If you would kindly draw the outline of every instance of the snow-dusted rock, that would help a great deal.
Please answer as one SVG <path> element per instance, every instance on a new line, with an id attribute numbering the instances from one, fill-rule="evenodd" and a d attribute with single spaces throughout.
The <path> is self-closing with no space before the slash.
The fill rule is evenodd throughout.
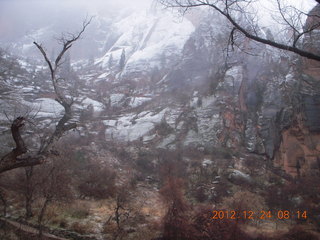
<path id="1" fill-rule="evenodd" d="M 112 120 L 107 120 L 103 122 L 107 127 L 106 132 L 105 132 L 107 140 L 130 141 L 138 140 L 149 132 L 154 129 L 155 125 L 160 123 L 164 115 L 167 110 L 163 109 L 162 111 L 157 113 L 149 111 L 145 111 L 138 114 L 129 114 L 119 117 L 116 121 Z"/>
<path id="2" fill-rule="evenodd" d="M 99 112 L 103 111 L 104 107 L 104 105 L 102 103 L 92 99 L 88 97 L 86 97 L 83 101 L 82 99 L 81 105 L 85 108 L 89 108 L 91 106 L 93 107 L 93 111 L 95 112 Z"/>
<path id="3" fill-rule="evenodd" d="M 112 68 L 118 68 L 123 50 L 125 54 L 125 65 L 121 75 L 122 80 L 128 78 L 138 80 L 144 80 L 150 77 L 150 73 L 156 69 L 160 69 L 170 65 L 178 59 L 181 53 L 182 48 L 192 32 L 194 31 L 194 27 L 190 21 L 182 18 L 179 22 L 172 13 L 167 11 L 163 11 L 157 14 L 144 11 L 140 12 L 134 12 L 125 18 L 114 24 L 114 27 L 120 36 L 107 53 L 95 63 L 100 64 L 104 67 L 110 67 L 110 63 Z M 112 55 L 112 63 L 109 62 Z"/>
<path id="4" fill-rule="evenodd" d="M 202 165 L 204 167 L 206 167 L 213 164 L 213 161 L 210 159 L 205 158 L 204 160 L 203 158 Z"/>
<path id="5" fill-rule="evenodd" d="M 116 94 L 111 94 L 110 97 L 110 105 L 113 107 L 120 107 L 125 97 L 125 94 L 119 93 L 114 93 Z"/>
<path id="6" fill-rule="evenodd" d="M 238 170 L 234 169 L 233 169 L 229 175 L 228 178 L 229 180 L 237 184 L 246 183 L 251 183 L 252 181 L 252 177 L 251 179 L 250 175 L 244 173 Z"/>
<path id="7" fill-rule="evenodd" d="M 163 139 L 161 143 L 156 147 L 158 148 L 169 149 L 173 149 L 175 146 L 173 144 L 176 138 L 177 137 L 173 134 L 170 134 L 170 135 Z"/>
<path id="8" fill-rule="evenodd" d="M 144 103 L 149 101 L 153 99 L 149 97 L 132 97 L 130 103 L 129 102 L 130 107 L 137 107 L 143 104 Z"/>
<path id="9" fill-rule="evenodd" d="M 56 101 L 56 100 L 49 98 L 39 98 L 29 106 L 32 108 L 32 112 L 36 113 L 36 117 L 38 118 L 41 117 L 45 118 L 45 117 L 49 118 L 53 118 L 58 117 L 62 114 L 63 114 L 64 110 L 63 106 Z"/>

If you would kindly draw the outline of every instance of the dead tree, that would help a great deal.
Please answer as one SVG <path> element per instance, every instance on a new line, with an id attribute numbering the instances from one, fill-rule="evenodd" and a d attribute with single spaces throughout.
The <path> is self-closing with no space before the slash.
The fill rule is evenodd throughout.
<path id="1" fill-rule="evenodd" d="M 62 137 L 64 133 L 76 128 L 76 123 L 70 123 L 72 116 L 71 107 L 73 103 L 73 99 L 68 99 L 63 92 L 62 88 L 57 82 L 62 79 L 58 75 L 58 71 L 63 63 L 63 58 L 65 54 L 72 46 L 72 44 L 79 40 L 82 35 L 93 18 L 84 21 L 81 30 L 76 34 L 70 34 L 61 37 L 60 42 L 62 46 L 62 49 L 56 58 L 54 62 L 49 59 L 43 46 L 37 42 L 33 42 L 39 50 L 44 58 L 45 61 L 49 68 L 51 80 L 56 97 L 56 101 L 64 107 L 64 114 L 56 126 L 55 130 L 41 145 L 40 149 L 35 153 L 29 153 L 25 143 L 20 132 L 27 120 L 25 117 L 17 117 L 13 122 L 11 126 L 11 131 L 16 147 L 10 152 L 1 158 L 0 163 L 0 173 L 17 168 L 37 165 L 43 163 L 50 154 L 50 151 L 54 143 Z"/>
<path id="2" fill-rule="evenodd" d="M 280 16 L 279 23 L 284 25 L 286 29 L 285 30 L 292 35 L 287 43 L 269 38 L 263 35 L 258 27 L 258 23 L 255 19 L 257 18 L 255 11 L 252 11 L 255 0 L 243 0 L 239 1 L 231 0 L 157 0 L 163 5 L 170 8 L 180 8 L 184 13 L 189 9 L 203 6 L 208 7 L 213 9 L 221 15 L 224 16 L 233 27 L 230 34 L 230 43 L 234 45 L 235 34 L 239 32 L 248 38 L 260 43 L 268 45 L 283 50 L 292 52 L 304 57 L 318 61 L 320 61 L 320 55 L 312 50 L 303 48 L 303 44 L 300 44 L 304 36 L 309 36 L 320 27 L 320 15 L 317 13 L 306 13 L 292 6 L 283 4 L 281 0 L 277 0 L 277 10 Z M 309 17 L 315 19 L 311 24 L 306 24 L 302 21 L 303 17 Z M 246 21 L 241 22 L 239 15 Z M 320 1 L 317 0 L 318 4 Z"/>

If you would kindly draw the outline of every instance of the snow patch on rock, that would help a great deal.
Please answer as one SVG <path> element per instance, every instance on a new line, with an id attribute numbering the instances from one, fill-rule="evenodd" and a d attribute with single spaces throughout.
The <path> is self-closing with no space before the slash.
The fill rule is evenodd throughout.
<path id="1" fill-rule="evenodd" d="M 32 114 L 36 114 L 36 117 L 45 117 L 49 118 L 53 117 L 57 117 L 63 114 L 64 110 L 63 106 L 53 99 L 49 98 L 39 98 L 35 100 L 35 102 L 30 105 L 29 103 L 29 107 L 30 106 L 32 110 Z"/>
<path id="2" fill-rule="evenodd" d="M 87 107 L 92 106 L 94 111 L 95 112 L 99 112 L 103 111 L 104 107 L 104 105 L 102 103 L 87 97 L 85 99 L 81 101 L 82 106 L 84 106 L 84 108 L 89 108 Z"/>
<path id="3" fill-rule="evenodd" d="M 130 103 L 129 102 L 130 107 L 137 107 L 143 104 L 144 103 L 149 101 L 153 99 L 149 97 L 132 97 Z"/>
<path id="4" fill-rule="evenodd" d="M 124 115 L 120 117 L 116 121 L 112 120 L 107 120 L 102 122 L 107 126 L 106 133 L 105 131 L 107 140 L 111 140 L 115 139 L 119 141 L 131 141 L 138 140 L 142 137 L 147 134 L 153 129 L 154 129 L 155 125 L 160 123 L 167 109 L 163 109 L 162 111 L 157 113 L 153 112 L 145 111 L 138 114 L 138 115 L 134 114 L 130 114 Z"/>
<path id="5" fill-rule="evenodd" d="M 167 149 L 169 148 L 170 149 L 174 148 L 174 145 L 171 144 L 175 141 L 176 137 L 174 134 L 170 134 L 170 135 L 163 139 L 161 143 L 157 146 L 158 148 Z"/>
<path id="6" fill-rule="evenodd" d="M 124 100 L 125 96 L 126 95 L 121 93 L 117 93 L 115 94 L 111 94 L 110 97 L 110 105 L 113 107 L 117 107 L 121 106 L 121 102 Z"/>

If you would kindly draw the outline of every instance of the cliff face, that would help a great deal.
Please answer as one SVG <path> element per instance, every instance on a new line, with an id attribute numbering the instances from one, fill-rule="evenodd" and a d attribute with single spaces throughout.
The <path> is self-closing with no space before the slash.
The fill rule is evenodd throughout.
<path id="1" fill-rule="evenodd" d="M 239 149 L 244 146 L 248 151 L 265 155 L 272 160 L 280 143 L 282 129 L 290 126 L 294 112 L 292 105 L 298 92 L 295 67 L 289 65 L 289 60 L 281 57 L 277 51 L 270 52 L 265 46 L 247 42 L 247 48 L 254 49 L 253 54 L 258 56 L 249 56 L 239 51 L 231 52 L 227 58 L 222 50 L 226 47 L 228 32 L 227 27 L 220 18 L 209 17 L 217 20 L 208 22 L 204 21 L 199 24 L 184 45 L 179 61 L 169 66 L 163 67 L 159 66 L 160 81 L 156 82 L 157 89 L 141 79 L 135 78 L 136 86 L 143 86 L 142 90 L 138 88 L 123 98 L 135 99 L 139 97 L 142 101 L 143 96 L 138 97 L 137 93 L 143 91 L 143 95 L 148 95 L 150 101 L 144 102 L 141 113 L 132 113 L 132 106 L 125 107 L 121 102 L 116 104 L 129 113 L 123 113 L 111 120 L 105 120 L 107 140 L 131 141 L 141 139 L 147 144 L 151 144 L 163 148 L 175 148 L 179 145 L 209 150 L 215 147 Z M 120 76 L 134 77 L 137 71 L 133 65 L 134 61 L 129 59 L 124 71 Z M 168 134 L 159 135 L 155 129 L 162 124 L 171 128 Z M 144 71 L 148 72 L 149 66 L 144 64 Z M 158 111 L 153 110 L 156 105 Z M 138 70 L 140 65 L 136 65 Z"/>
<path id="2" fill-rule="evenodd" d="M 159 15 L 151 20 L 147 13 L 148 22 L 140 15 L 140 19 L 128 17 L 120 22 L 125 23 L 126 29 L 106 54 L 96 64 L 105 72 L 97 78 L 88 79 L 93 87 L 98 81 L 108 81 L 111 86 L 103 94 L 108 109 L 112 111 L 112 115 L 100 115 L 105 128 L 105 141 L 112 141 L 140 143 L 149 148 L 160 148 L 170 150 L 181 148 L 188 149 L 192 148 L 206 152 L 211 152 L 218 148 L 231 149 L 235 152 L 249 152 L 264 156 L 291 175 L 308 174 L 318 168 L 319 142 L 319 92 L 318 69 L 314 66 L 310 67 L 304 59 L 302 64 L 292 58 L 288 58 L 275 49 L 246 40 L 241 50 L 225 52 L 229 31 L 223 20 L 216 16 L 207 15 L 193 27 L 187 19 L 175 25 L 169 15 Z M 117 68 L 121 50 L 125 48 L 126 60 L 122 70 Z M 172 30 L 164 36 L 163 30 L 170 22 Z M 110 67 L 109 62 L 111 54 L 114 60 Z M 142 23 L 146 24 L 145 28 L 136 28 Z M 207 22 L 206 19 L 215 19 Z"/>
<path id="3" fill-rule="evenodd" d="M 298 87 L 297 102 L 293 106 L 295 114 L 292 118 L 292 122 L 288 128 L 282 131 L 280 148 L 276 155 L 275 163 L 283 167 L 285 171 L 295 176 L 312 174 L 313 171 L 318 171 L 320 168 L 320 123 L 320 94 L 319 90 L 320 78 L 320 63 L 313 60 L 302 59 L 302 66 L 297 72 L 297 80 Z M 310 51 L 313 51 L 319 54 L 319 30 L 316 30 L 312 35 L 308 35 L 304 40 L 304 47 Z M 319 22 L 318 18 L 314 17 L 309 17 L 306 22 L 305 28 Z M 311 10 L 310 15 L 319 15 L 320 11 L 320 5 L 318 5 Z"/>
<path id="4" fill-rule="evenodd" d="M 105 121 L 107 127 L 106 134 L 107 139 L 113 139 L 124 141 L 141 140 L 145 145 L 168 149 L 174 149 L 180 146 L 208 151 L 214 148 L 228 148 L 241 152 L 245 146 L 246 151 L 263 155 L 274 161 L 275 165 L 280 166 L 288 173 L 295 176 L 299 174 L 307 174 L 319 168 L 319 125 L 318 120 L 320 115 L 317 70 L 304 67 L 281 55 L 278 51 L 249 41 L 245 47 L 249 49 L 254 49 L 252 53 L 257 56 L 250 56 L 238 51 L 229 54 L 226 62 L 222 51 L 223 45 L 221 40 L 227 35 L 226 27 L 218 22 L 200 22 L 184 46 L 179 62 L 170 68 L 168 72 L 158 83 L 157 97 L 153 96 L 151 91 L 152 105 L 145 104 L 141 113 L 121 116 L 113 121 Z M 159 134 L 159 126 L 168 130 Z M 157 106 L 158 110 L 154 112 L 151 107 Z"/>
<path id="5" fill-rule="evenodd" d="M 285 171 L 295 176 L 300 174 L 303 175 L 310 174 L 314 171 L 318 171 L 320 166 L 320 160 L 319 156 L 320 144 L 319 119 L 320 115 L 319 94 L 310 92 L 309 94 L 304 93 L 299 96 L 301 101 L 295 108 L 296 113 L 293 117 L 293 120 L 290 126 L 282 131 L 281 136 L 281 143 L 275 159 L 275 163 L 283 167 Z"/>
<path id="6" fill-rule="evenodd" d="M 320 45 L 320 29 L 318 28 L 311 33 L 313 34 L 308 34 L 305 36 L 303 44 L 305 49 L 318 54 L 320 53 L 319 49 Z M 303 72 L 310 75 L 311 76 L 316 79 L 319 79 L 319 73 L 320 63 L 314 60 L 307 59 L 303 59 Z M 306 20 L 305 27 L 304 25 L 305 30 L 306 30 L 315 25 L 319 23 L 319 19 L 318 17 L 320 13 L 320 5 L 318 4 L 310 11 L 309 15 L 310 15 Z"/>

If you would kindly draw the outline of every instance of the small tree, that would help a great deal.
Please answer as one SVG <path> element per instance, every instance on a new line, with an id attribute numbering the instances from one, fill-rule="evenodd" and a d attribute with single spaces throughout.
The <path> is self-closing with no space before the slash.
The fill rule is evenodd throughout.
<path id="1" fill-rule="evenodd" d="M 115 199 L 114 210 L 112 214 L 106 222 L 105 225 L 105 232 L 112 232 L 112 237 L 114 240 L 119 239 L 123 239 L 128 234 L 124 230 L 125 226 L 132 226 L 135 217 L 139 211 L 132 201 L 134 197 L 135 188 L 136 186 L 134 181 L 130 178 L 125 181 L 118 186 L 115 191 Z M 115 224 L 111 221 L 115 221 Z M 116 226 L 116 230 L 114 227 L 112 226 Z"/>
<path id="2" fill-rule="evenodd" d="M 114 55 L 110 54 L 108 62 L 108 66 L 110 70 L 113 64 L 113 56 Z"/>
<path id="3" fill-rule="evenodd" d="M 188 233 L 188 229 L 190 225 L 186 214 L 189 207 L 183 196 L 182 188 L 183 184 L 182 180 L 173 177 L 169 177 L 165 185 L 161 188 L 160 193 L 162 197 L 168 208 L 166 215 L 164 216 L 163 225 L 164 229 L 163 231 L 164 239 L 176 240 L 183 239 L 187 239 Z"/>
<path id="4" fill-rule="evenodd" d="M 126 59 L 125 53 L 125 49 L 123 49 L 122 52 L 119 63 L 120 70 L 123 70 L 125 65 Z"/>

